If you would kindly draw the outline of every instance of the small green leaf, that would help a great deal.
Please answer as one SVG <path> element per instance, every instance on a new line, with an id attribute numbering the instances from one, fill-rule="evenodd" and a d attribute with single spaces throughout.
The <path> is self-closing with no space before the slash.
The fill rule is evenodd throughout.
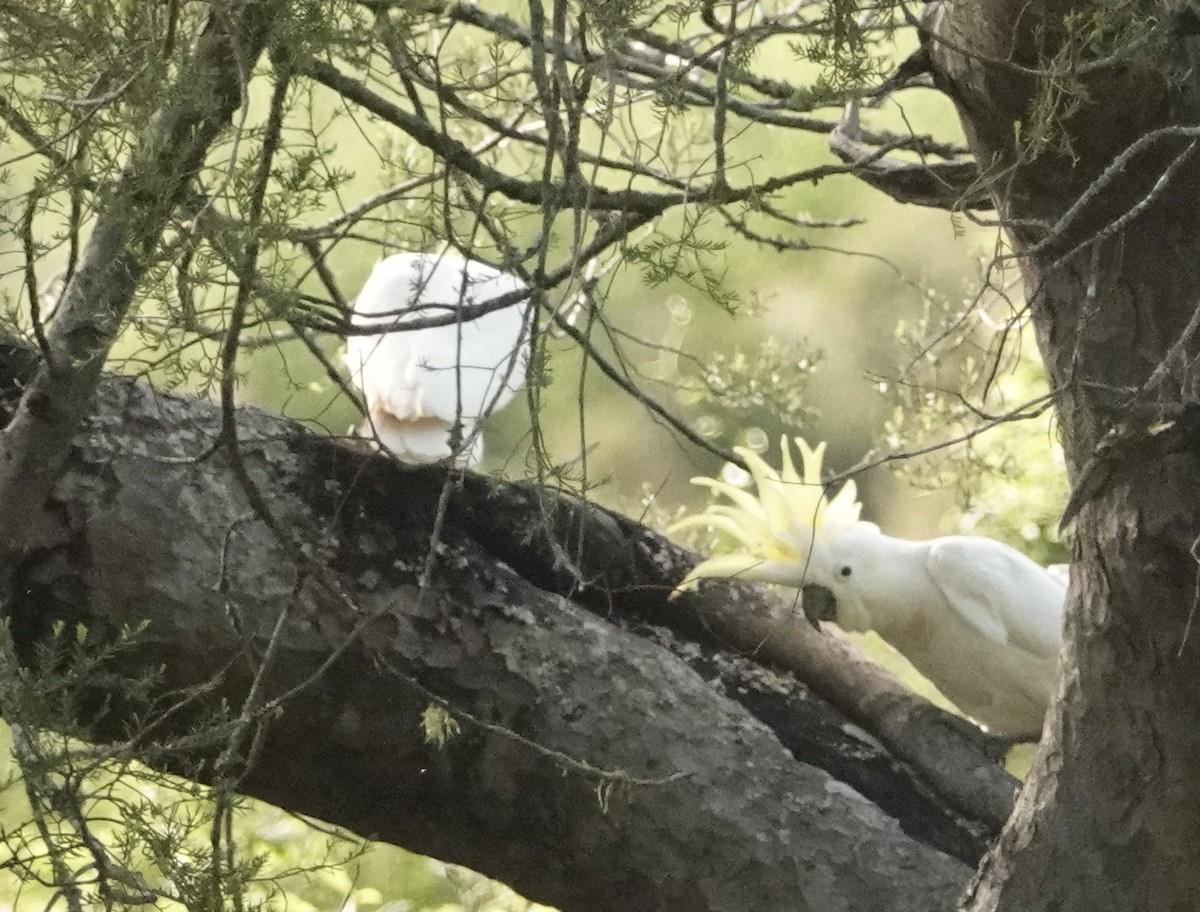
<path id="1" fill-rule="evenodd" d="M 422 713 L 421 723 L 426 742 L 440 748 L 444 747 L 447 742 L 460 733 L 461 729 L 459 724 L 450 713 L 440 706 L 433 704 L 429 704 Z"/>

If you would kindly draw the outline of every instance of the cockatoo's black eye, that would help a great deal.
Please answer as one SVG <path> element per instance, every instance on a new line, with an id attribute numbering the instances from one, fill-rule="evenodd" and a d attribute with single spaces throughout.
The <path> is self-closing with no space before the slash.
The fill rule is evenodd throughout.
<path id="1" fill-rule="evenodd" d="M 849 566 L 842 566 L 839 572 L 842 577 L 848 577 L 852 575 L 852 568 Z"/>

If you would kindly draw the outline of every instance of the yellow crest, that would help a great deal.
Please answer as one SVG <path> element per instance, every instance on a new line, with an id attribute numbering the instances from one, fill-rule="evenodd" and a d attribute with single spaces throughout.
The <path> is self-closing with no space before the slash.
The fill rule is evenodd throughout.
<path id="1" fill-rule="evenodd" d="M 700 578 L 731 577 L 747 572 L 766 561 L 805 562 L 811 541 L 858 522 L 861 506 L 857 500 L 854 480 L 847 481 L 832 499 L 826 496 L 821 478 L 822 462 L 826 444 L 822 442 L 812 449 L 802 437 L 793 438 L 801 454 L 803 474 L 797 473 L 787 436 L 781 438 L 781 468 L 777 471 L 751 449 L 734 448 L 749 469 L 755 488 L 754 493 L 722 480 L 702 476 L 691 479 L 692 483 L 706 487 L 727 502 L 715 502 L 699 513 L 682 519 L 667 530 L 671 533 L 694 527 L 714 528 L 735 542 L 730 552 L 711 557 L 694 568 L 676 588 L 676 592 L 693 587 Z"/>

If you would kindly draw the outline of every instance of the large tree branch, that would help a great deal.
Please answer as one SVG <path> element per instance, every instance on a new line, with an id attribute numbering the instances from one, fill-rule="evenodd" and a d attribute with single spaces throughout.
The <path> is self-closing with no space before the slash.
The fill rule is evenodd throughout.
<path id="1" fill-rule="evenodd" d="M 558 495 L 523 486 L 510 485 L 488 490 L 475 489 L 465 503 L 465 519 L 473 537 L 485 542 L 491 552 L 545 589 L 565 594 L 598 612 L 670 627 L 691 639 L 706 641 L 753 657 L 758 662 L 793 671 L 818 693 L 885 744 L 894 755 L 913 765 L 950 806 L 991 833 L 998 831 L 1010 814 L 1016 782 L 996 765 L 994 743 L 978 729 L 914 696 L 907 687 L 836 637 L 817 634 L 802 617 L 797 603 L 782 604 L 759 587 L 736 582 L 702 583 L 700 589 L 671 600 L 663 595 L 694 566 L 695 556 L 674 547 L 635 522 Z M 514 535 L 510 520 L 517 515 L 534 517 L 539 523 Z"/>
<path id="2" fill-rule="evenodd" d="M 285 422 L 253 412 L 242 417 L 242 452 L 256 485 L 271 493 L 273 516 L 287 523 L 303 553 L 280 541 L 250 513 L 210 435 L 216 435 L 220 417 L 213 405 L 157 395 L 135 383 L 109 381 L 56 491 L 58 540 L 29 554 L 18 568 L 22 598 L 11 617 L 17 646 L 27 662 L 50 640 L 58 621 L 86 624 L 90 644 L 149 622 L 110 669 L 131 681 L 140 670 L 157 676 L 147 699 L 105 685 L 88 700 L 90 737 L 201 779 L 232 731 L 256 675 L 268 735 L 240 776 L 241 790 L 369 835 L 471 865 L 569 909 L 949 909 L 969 869 L 910 837 L 860 791 L 891 792 L 889 812 L 909 816 L 909 831 L 962 827 L 947 805 L 913 826 L 912 816 L 900 806 L 928 799 L 932 790 L 813 696 L 802 710 L 794 684 L 758 689 L 754 712 L 777 727 L 790 718 L 792 730 L 777 735 L 740 705 L 712 690 L 713 675 L 734 681 L 739 673 L 704 645 L 690 657 L 703 676 L 661 646 L 613 622 L 658 614 L 711 645 L 721 612 L 703 613 L 665 599 L 688 556 L 644 531 L 628 536 L 632 523 L 548 495 L 470 476 L 446 514 L 432 585 L 418 588 L 444 475 L 439 470 L 401 471 L 383 458 L 351 453 Z M 464 725 L 443 751 L 425 744 L 418 729 L 430 702 L 443 701 Z M 874 772 L 853 778 L 854 743 Z M 506 527 L 507 553 L 521 564 L 506 564 L 493 536 Z M 614 563 L 613 544 L 624 538 L 629 564 Z M 948 839 L 960 855 L 978 829 Z M 211 717 L 222 700 L 235 709 L 227 722 Z M 851 789 L 814 764 L 823 755 Z M 610 537 L 592 541 L 582 518 Z M 210 719 L 206 735 L 194 731 L 198 719 Z"/>

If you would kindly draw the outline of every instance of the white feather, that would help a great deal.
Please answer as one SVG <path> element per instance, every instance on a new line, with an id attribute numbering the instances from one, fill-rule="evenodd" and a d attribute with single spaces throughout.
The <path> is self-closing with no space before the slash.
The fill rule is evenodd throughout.
<path id="1" fill-rule="evenodd" d="M 993 732 L 1024 737 L 1039 734 L 1054 687 L 1066 588 L 1037 563 L 1004 544 L 987 538 L 956 536 L 916 542 L 891 538 L 862 523 L 835 533 L 824 547 L 814 548 L 805 581 L 827 587 L 837 599 L 837 624 L 848 630 L 875 630 L 961 709 Z"/>
<path id="2" fill-rule="evenodd" d="M 1061 645 L 1062 607 L 1067 589 L 1062 582 L 1022 553 L 997 541 L 981 537 L 951 536 L 929 542 L 928 569 L 935 583 L 943 592 L 949 604 L 979 631 L 1001 643 L 1010 643 L 1035 655 L 1056 659 Z"/>
<path id="3" fill-rule="evenodd" d="M 522 384 L 529 347 L 526 302 L 514 303 L 472 319 L 403 332 L 405 322 L 455 314 L 460 307 L 484 303 L 525 289 L 522 281 L 487 265 L 451 254 L 404 253 L 390 256 L 376 265 L 354 304 L 353 325 L 380 328 L 380 333 L 349 336 L 346 357 L 353 382 L 364 392 L 369 416 L 360 432 L 373 437 L 404 462 L 430 462 L 455 456 L 462 462 L 477 462 L 483 452 L 477 425 L 482 418 L 510 401 Z M 451 453 L 451 430 L 457 422 L 461 425 L 463 446 L 459 454 Z"/>

